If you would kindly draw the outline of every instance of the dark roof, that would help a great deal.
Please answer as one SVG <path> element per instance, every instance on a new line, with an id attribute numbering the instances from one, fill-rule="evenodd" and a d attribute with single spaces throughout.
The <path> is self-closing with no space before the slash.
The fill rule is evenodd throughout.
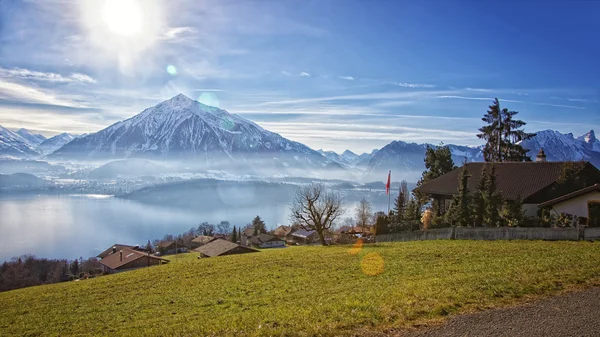
<path id="1" fill-rule="evenodd" d="M 470 175 L 468 187 L 471 192 L 475 191 L 476 186 L 480 179 L 485 165 L 494 165 L 496 174 L 498 190 L 502 195 L 504 199 L 513 200 L 520 196 L 523 200 L 531 196 L 554 183 L 559 179 L 563 166 L 567 162 L 498 162 L 492 163 L 478 162 L 466 163 L 467 169 Z M 457 169 L 426 183 L 415 189 L 425 194 L 442 195 L 452 196 L 458 193 L 460 168 Z M 583 164 L 593 167 L 588 161 Z"/>
<path id="2" fill-rule="evenodd" d="M 121 244 L 114 244 L 107 249 L 102 252 L 96 256 L 101 259 L 111 254 L 114 247 L 118 253 L 119 250 L 126 248 L 131 249 L 135 248 L 133 247 L 135 246 Z"/>
<path id="3" fill-rule="evenodd" d="M 250 238 L 250 242 L 253 244 L 259 245 L 266 242 L 275 241 L 281 241 L 283 240 L 278 237 L 267 234 L 261 234 Z"/>
<path id="4" fill-rule="evenodd" d="M 169 260 L 152 255 L 151 255 L 146 252 L 139 251 L 128 248 L 124 248 L 119 250 L 115 253 L 113 253 L 100 260 L 99 263 L 111 269 L 117 269 L 122 266 L 132 261 L 134 261 L 145 256 L 151 259 L 155 259 L 164 261 L 168 262 Z M 122 259 L 121 261 L 120 252 L 122 252 Z"/>
<path id="5" fill-rule="evenodd" d="M 307 230 L 301 229 L 292 233 L 292 236 L 303 238 L 307 238 L 312 235 L 316 233 L 316 230 Z"/>
<path id="6" fill-rule="evenodd" d="M 195 252 L 198 252 L 205 256 L 212 257 L 222 255 L 232 250 L 237 249 L 241 251 L 248 252 L 257 252 L 257 250 L 239 245 L 235 243 L 228 241 L 220 239 L 216 239 L 198 248 L 194 249 Z"/>
<path id="7" fill-rule="evenodd" d="M 562 201 L 570 199 L 591 192 L 596 191 L 600 191 L 600 184 L 596 184 L 576 191 L 559 197 L 545 202 L 538 205 L 538 207 L 544 207 L 548 206 L 553 205 Z"/>

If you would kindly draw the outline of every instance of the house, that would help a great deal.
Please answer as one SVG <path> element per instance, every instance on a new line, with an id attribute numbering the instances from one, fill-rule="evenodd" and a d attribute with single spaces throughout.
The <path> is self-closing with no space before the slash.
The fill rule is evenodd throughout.
<path id="1" fill-rule="evenodd" d="M 550 209 L 555 215 L 566 214 L 571 215 L 575 218 L 588 218 L 589 211 L 588 208 L 588 201 L 595 200 L 600 200 L 600 184 L 596 184 L 573 192 L 547 201 L 540 204 L 538 207 Z"/>
<path id="2" fill-rule="evenodd" d="M 522 201 L 524 210 L 528 217 L 536 217 L 538 213 L 538 205 L 560 196 L 554 188 L 558 184 L 563 168 L 567 165 L 574 165 L 578 167 L 576 175 L 589 186 L 600 182 L 600 171 L 594 166 L 588 162 L 545 162 L 543 151 L 541 151 L 536 162 L 496 162 L 492 163 L 478 162 L 473 162 L 465 164 L 467 170 L 470 177 L 468 184 L 468 188 L 471 193 L 475 192 L 478 183 L 482 176 L 482 170 L 486 165 L 495 167 L 495 171 L 498 191 L 506 201 L 513 201 L 520 197 Z M 430 181 L 416 188 L 415 191 L 431 196 L 439 214 L 443 214 L 450 206 L 454 195 L 458 194 L 459 186 L 459 176 L 461 168 L 457 168 L 448 173 Z"/>
<path id="3" fill-rule="evenodd" d="M 110 254 L 106 256 L 99 261 L 101 265 L 103 273 L 114 273 L 146 267 L 158 265 L 170 262 L 163 258 L 152 255 L 146 252 L 124 247 L 117 250 L 117 248 L 112 248 Z"/>
<path id="4" fill-rule="evenodd" d="M 216 239 L 215 237 L 211 236 L 200 235 L 193 239 L 191 242 L 192 249 L 194 249 L 204 245 Z"/>
<path id="5" fill-rule="evenodd" d="M 290 226 L 281 225 L 272 231 L 272 233 L 273 235 L 279 238 L 284 238 L 289 234 L 291 233 L 292 229 L 292 227 Z"/>
<path id="6" fill-rule="evenodd" d="M 292 243 L 302 245 L 317 244 L 321 244 L 320 240 L 317 230 L 309 230 L 301 229 L 294 232 L 290 234 Z M 328 233 L 324 233 L 326 243 L 331 243 L 331 238 Z"/>
<path id="7" fill-rule="evenodd" d="M 249 239 L 250 244 L 255 247 L 264 248 L 268 248 L 285 247 L 285 241 L 278 237 L 267 234 L 260 234 Z"/>
<path id="8" fill-rule="evenodd" d="M 187 248 L 183 245 L 183 241 L 180 239 L 176 240 L 161 241 L 157 246 L 157 249 L 160 253 L 162 255 L 167 255 L 179 253 L 183 252 L 187 252 Z"/>
<path id="9" fill-rule="evenodd" d="M 204 245 L 193 250 L 194 251 L 200 253 L 200 257 L 212 257 L 228 255 L 250 253 L 258 252 L 258 250 L 247 247 L 242 246 L 238 244 L 228 241 L 220 239 L 216 239 Z"/>
<path id="10" fill-rule="evenodd" d="M 342 226 L 336 232 L 342 235 L 346 234 L 349 235 L 353 235 L 361 237 L 364 236 L 370 236 L 372 232 L 370 227 L 352 226 Z"/>
<path id="11" fill-rule="evenodd" d="M 118 251 L 125 248 L 135 250 L 137 251 L 148 252 L 145 248 L 142 248 L 137 245 L 135 246 L 120 244 L 114 244 L 114 245 L 108 248 L 101 253 L 96 256 L 100 259 L 102 259 L 111 254 L 114 252 Z"/>

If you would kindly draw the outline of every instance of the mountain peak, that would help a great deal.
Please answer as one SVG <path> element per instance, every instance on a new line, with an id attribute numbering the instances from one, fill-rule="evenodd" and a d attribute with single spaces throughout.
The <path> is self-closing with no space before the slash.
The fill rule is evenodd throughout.
<path id="1" fill-rule="evenodd" d="M 179 93 L 179 94 L 175 96 L 168 100 L 171 101 L 193 101 L 192 99 L 182 93 Z"/>

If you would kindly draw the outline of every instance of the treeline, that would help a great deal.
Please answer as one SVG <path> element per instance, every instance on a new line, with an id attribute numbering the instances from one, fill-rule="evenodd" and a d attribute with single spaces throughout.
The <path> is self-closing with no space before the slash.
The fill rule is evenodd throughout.
<path id="1" fill-rule="evenodd" d="M 48 284 L 93 277 L 101 273 L 100 265 L 95 257 L 85 260 L 81 258 L 69 261 L 65 259 L 54 259 L 38 258 L 32 255 L 25 255 L 20 257 L 16 257 L 7 262 L 4 262 L 0 267 L 0 292 L 36 285 Z"/>

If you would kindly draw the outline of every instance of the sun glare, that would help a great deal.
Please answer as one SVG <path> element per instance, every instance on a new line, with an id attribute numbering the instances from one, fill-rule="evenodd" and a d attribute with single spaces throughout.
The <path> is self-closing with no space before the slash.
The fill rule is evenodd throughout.
<path id="1" fill-rule="evenodd" d="M 142 12 L 138 4 L 135 0 L 107 0 L 102 9 L 102 19 L 112 33 L 123 36 L 133 36 L 139 34 L 142 30 Z"/>

